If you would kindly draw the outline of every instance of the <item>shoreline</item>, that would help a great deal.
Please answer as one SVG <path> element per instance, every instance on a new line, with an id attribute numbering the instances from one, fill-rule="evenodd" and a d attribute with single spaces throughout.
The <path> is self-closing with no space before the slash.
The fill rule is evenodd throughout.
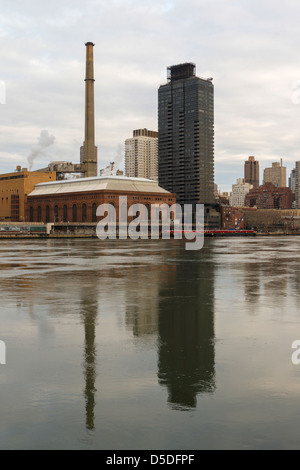
<path id="1" fill-rule="evenodd" d="M 67 233 L 63 234 L 48 234 L 44 233 L 24 234 L 15 233 L 11 234 L 0 234 L 0 240 L 38 240 L 61 239 L 96 239 L 98 238 L 96 234 L 86 234 L 82 233 L 74 234 Z M 300 236 L 300 232 L 256 232 L 252 234 L 239 234 L 235 233 L 231 234 L 209 234 L 205 235 L 205 238 L 241 238 L 266 237 L 277 237 Z M 151 240 L 151 236 L 147 239 Z M 130 239 L 130 237 L 127 238 Z"/>

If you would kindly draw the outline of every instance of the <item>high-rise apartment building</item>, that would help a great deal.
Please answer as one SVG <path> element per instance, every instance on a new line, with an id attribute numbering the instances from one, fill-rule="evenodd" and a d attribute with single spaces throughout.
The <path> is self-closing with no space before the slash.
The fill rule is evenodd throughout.
<path id="1" fill-rule="evenodd" d="M 246 196 L 253 187 L 250 183 L 246 183 L 244 179 L 238 179 L 236 184 L 232 185 L 232 192 L 229 199 L 230 206 L 235 207 L 241 207 L 245 205 L 245 200 Z"/>
<path id="2" fill-rule="evenodd" d="M 281 158 L 281 162 L 278 162 L 272 163 L 272 168 L 266 168 L 264 171 L 264 184 L 268 183 L 272 183 L 275 187 L 286 187 L 286 167 L 283 167 L 283 162 Z"/>
<path id="3" fill-rule="evenodd" d="M 245 162 L 244 169 L 244 178 L 245 182 L 251 184 L 254 188 L 258 188 L 259 186 L 259 162 L 255 160 L 255 156 L 250 156 L 248 160 L 248 161 Z"/>
<path id="4" fill-rule="evenodd" d="M 158 132 L 152 131 L 145 129 L 141 129 L 133 131 L 133 137 L 126 140 L 125 143 L 125 175 L 128 177 L 134 177 L 152 179 L 150 180 L 158 181 Z"/>
<path id="5" fill-rule="evenodd" d="M 291 192 L 295 194 L 296 190 L 296 169 L 293 169 L 291 172 L 289 179 L 289 188 L 291 191 Z"/>
<path id="6" fill-rule="evenodd" d="M 180 64 L 168 68 L 168 83 L 159 87 L 158 95 L 159 156 L 159 185 L 170 192 L 175 193 L 179 204 L 200 204 L 213 205 L 215 200 L 214 193 L 214 87 L 211 79 L 203 79 L 196 76 L 196 65 L 191 63 Z"/>

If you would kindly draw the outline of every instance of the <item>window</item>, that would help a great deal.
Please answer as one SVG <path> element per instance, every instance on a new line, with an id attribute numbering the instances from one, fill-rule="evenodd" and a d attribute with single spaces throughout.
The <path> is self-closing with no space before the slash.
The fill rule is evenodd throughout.
<path id="1" fill-rule="evenodd" d="M 54 209 L 54 222 L 58 222 L 59 220 L 59 212 L 57 204 Z"/>
<path id="2" fill-rule="evenodd" d="M 33 222 L 34 212 L 33 208 L 34 207 L 30 206 L 30 222 Z"/>
<path id="3" fill-rule="evenodd" d="M 48 204 L 46 207 L 46 223 L 49 223 L 50 221 L 50 208 Z"/>
<path id="4" fill-rule="evenodd" d="M 75 203 L 73 206 L 73 212 L 72 210 L 73 214 L 73 222 L 77 222 L 77 206 Z"/>
<path id="5" fill-rule="evenodd" d="M 82 222 L 85 223 L 87 219 L 87 208 L 86 204 L 83 204 L 82 207 Z"/>
<path id="6" fill-rule="evenodd" d="M 92 222 L 96 222 L 97 220 L 96 211 L 97 213 L 97 205 L 95 202 L 92 206 Z"/>
<path id="7" fill-rule="evenodd" d="M 63 221 L 66 222 L 68 221 L 68 210 L 67 205 L 64 205 L 63 210 Z"/>

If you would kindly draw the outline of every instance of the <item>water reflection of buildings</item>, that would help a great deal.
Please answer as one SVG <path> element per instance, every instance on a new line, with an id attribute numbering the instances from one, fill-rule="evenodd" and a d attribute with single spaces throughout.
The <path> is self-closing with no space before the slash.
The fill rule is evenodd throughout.
<path id="1" fill-rule="evenodd" d="M 183 244 L 179 244 L 172 252 L 166 253 L 166 258 L 173 259 L 173 263 L 163 266 L 155 265 L 148 267 L 147 274 L 142 272 L 136 276 L 134 287 L 127 292 L 127 306 L 126 313 L 127 325 L 131 325 L 135 335 L 141 337 L 154 333 L 158 334 L 158 374 L 159 384 L 167 387 L 169 394 L 168 402 L 173 409 L 189 409 L 197 406 L 197 394 L 214 392 L 215 388 L 214 307 L 214 277 L 213 264 L 205 260 L 203 252 L 185 252 Z"/>
<path id="2" fill-rule="evenodd" d="M 160 336 L 158 371 L 159 383 L 167 387 L 169 392 L 169 405 L 175 409 L 183 409 L 196 407 L 198 394 L 214 392 L 215 388 L 214 306 L 214 265 L 204 260 L 204 252 L 188 252 L 182 251 L 178 253 L 175 283 L 166 289 L 162 288 L 160 292 L 159 319 L 159 338 Z M 172 296 L 171 290 L 175 293 Z"/>
<path id="3" fill-rule="evenodd" d="M 95 385 L 97 372 L 96 371 L 96 359 L 97 355 L 96 344 L 96 326 L 98 307 L 97 300 L 92 298 L 88 289 L 84 289 L 82 293 L 81 310 L 82 320 L 84 324 L 85 338 L 84 372 L 85 380 L 85 390 L 84 390 L 86 406 L 86 428 L 89 430 L 94 430 L 95 426 L 94 425 L 95 417 L 94 413 L 95 407 L 95 394 L 97 391 Z"/>
<path id="4" fill-rule="evenodd" d="M 256 310 L 253 310 L 253 304 L 261 304 L 261 297 L 269 298 L 272 301 L 277 300 L 287 293 L 288 287 L 289 274 L 290 266 L 289 259 L 285 259 L 280 252 L 280 250 L 276 251 L 274 247 L 274 254 L 267 251 L 262 255 L 260 254 L 261 259 L 255 259 L 244 263 L 243 268 L 242 277 L 244 284 L 245 301 L 252 305 L 248 312 L 252 315 L 256 315 Z"/>
<path id="5" fill-rule="evenodd" d="M 49 273 L 45 276 L 39 278 L 19 279 L 14 282 L 14 296 L 21 297 L 17 304 L 20 307 L 26 305 L 30 316 L 35 322 L 38 328 L 39 334 L 44 343 L 49 335 L 54 332 L 54 327 L 51 326 L 48 316 L 55 317 L 66 318 L 75 314 L 80 316 L 84 329 L 84 355 L 83 359 L 84 390 L 86 426 L 87 430 L 91 431 L 95 429 L 96 384 L 97 370 L 96 325 L 97 325 L 98 305 L 98 293 L 99 289 L 97 277 L 88 273 L 80 272 L 76 273 L 76 281 L 79 281 L 80 289 L 74 289 L 74 285 L 73 274 L 68 272 L 67 276 L 63 273 Z M 47 315 L 41 315 L 39 305 L 43 306 L 47 305 Z M 77 305 L 76 312 L 72 311 L 66 299 L 72 299 L 72 306 Z M 20 291 L 23 295 L 18 295 Z M 55 302 L 51 301 L 55 298 Z"/>
<path id="6" fill-rule="evenodd" d="M 146 268 L 143 266 L 136 266 L 133 272 L 134 282 L 130 274 L 127 278 L 126 291 L 126 322 L 127 328 L 130 328 L 136 337 L 142 337 L 158 334 L 159 316 L 159 296 L 161 287 L 170 283 L 176 274 L 176 266 L 159 265 L 153 264 Z"/>

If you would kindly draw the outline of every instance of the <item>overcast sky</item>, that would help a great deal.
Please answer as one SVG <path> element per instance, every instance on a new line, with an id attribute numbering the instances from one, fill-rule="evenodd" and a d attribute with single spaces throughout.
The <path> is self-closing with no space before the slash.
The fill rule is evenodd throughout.
<path id="1" fill-rule="evenodd" d="M 47 131 L 54 142 L 35 160 L 33 169 L 44 167 L 49 161 L 64 160 L 78 162 L 80 147 L 84 138 L 84 100 L 85 42 L 94 41 L 95 73 L 96 141 L 100 169 L 119 157 L 121 145 L 139 127 L 157 131 L 157 91 L 160 84 L 166 83 L 166 66 L 187 62 L 196 62 L 198 77 L 212 77 L 215 88 L 215 180 L 221 189 L 228 190 L 238 177 L 243 177 L 243 163 L 252 154 L 260 161 L 261 177 L 264 168 L 283 157 L 289 172 L 300 157 L 300 4 L 299 0 L 129 0 L 53 0 L 49 2 L 33 0 L 0 0 L 1 11 L 0 24 L 1 57 L 0 88 L 0 172 L 13 171 L 17 165 L 28 166 L 27 159 L 37 144 L 42 131 Z"/>

